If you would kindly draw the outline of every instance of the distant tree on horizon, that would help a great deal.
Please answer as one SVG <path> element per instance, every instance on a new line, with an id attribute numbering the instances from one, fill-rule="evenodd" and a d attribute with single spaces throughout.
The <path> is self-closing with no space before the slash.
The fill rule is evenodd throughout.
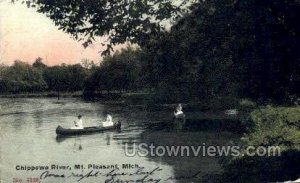
<path id="1" fill-rule="evenodd" d="M 36 68 L 43 69 L 47 67 L 47 65 L 43 63 L 43 59 L 40 57 L 38 57 L 38 59 L 37 57 L 32 65 L 35 69 Z"/>

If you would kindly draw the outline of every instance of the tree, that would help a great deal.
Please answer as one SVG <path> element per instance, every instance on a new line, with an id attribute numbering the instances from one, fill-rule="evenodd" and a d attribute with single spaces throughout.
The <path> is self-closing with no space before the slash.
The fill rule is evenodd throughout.
<path id="1" fill-rule="evenodd" d="M 85 59 L 84 58 L 81 62 L 82 67 L 83 67 L 87 69 L 95 69 L 96 67 L 96 65 L 93 60 Z"/>
<path id="2" fill-rule="evenodd" d="M 86 70 L 79 64 L 75 64 L 77 65 L 67 65 L 48 67 L 44 72 L 44 77 L 49 87 L 49 90 L 53 91 L 57 91 L 58 93 L 62 91 L 77 91 L 82 90 L 84 82 L 86 78 L 87 74 Z"/>
<path id="3" fill-rule="evenodd" d="M 150 73 L 147 74 L 149 82 L 158 90 L 163 94 L 163 98 L 167 97 L 179 100 L 194 98 L 194 99 L 207 98 L 224 95 L 234 94 L 233 86 L 235 81 L 230 74 L 231 71 L 232 61 L 230 50 L 231 27 L 227 26 L 230 15 L 228 12 L 232 6 L 232 1 L 205 1 L 192 12 L 174 25 L 169 33 L 161 34 L 154 37 L 146 46 L 142 47 L 146 53 L 146 58 L 143 60 L 148 60 L 146 67 Z"/>
<path id="4" fill-rule="evenodd" d="M 44 69 L 48 66 L 46 65 L 42 62 L 44 60 L 40 57 L 38 57 L 32 65 L 34 68 L 43 69 Z"/>
<path id="5" fill-rule="evenodd" d="M 113 0 L 88 0 L 90 1 L 54 0 L 49 1 L 43 0 L 25 0 L 26 6 L 36 8 L 38 12 L 46 14 L 51 19 L 54 21 L 55 25 L 67 33 L 71 34 L 76 39 L 81 40 L 85 40 L 83 45 L 86 47 L 94 41 L 96 36 L 106 36 L 109 42 L 106 50 L 102 52 L 103 56 L 109 54 L 112 49 L 112 45 L 123 43 L 127 41 L 132 43 L 145 44 L 151 35 L 154 35 L 164 30 L 163 23 L 172 19 L 179 18 L 190 5 L 197 2 L 197 0 L 181 0 L 177 1 L 167 0 L 162 1 L 158 0 L 121 1 Z"/>
<path id="6" fill-rule="evenodd" d="M 138 79 L 141 74 L 140 53 L 140 49 L 135 49 L 131 47 L 127 47 L 127 48 L 120 51 L 116 51 L 113 56 L 106 56 L 101 63 L 99 68 L 86 80 L 85 85 L 85 93 L 90 96 L 95 90 L 101 91 L 99 92 L 106 90 L 108 93 L 113 90 L 121 92 L 125 90 L 136 90 L 139 86 L 139 81 Z"/>
<path id="7" fill-rule="evenodd" d="M 16 60 L 13 65 L 13 66 L 9 67 L 5 67 L 0 73 L 0 77 L 1 79 L 0 83 L 1 87 L 1 92 L 31 92 L 44 91 L 47 87 L 47 85 L 43 78 L 42 72 L 39 70 L 30 66 L 30 65 L 24 62 L 17 60 Z"/>
<path id="8" fill-rule="evenodd" d="M 87 1 L 57 0 L 49 1 L 41 0 L 27 1 L 29 6 L 35 5 L 38 11 L 45 14 L 54 21 L 56 25 L 79 40 L 85 38 L 85 46 L 93 42 L 96 36 L 108 36 L 107 50 L 101 53 L 105 55 L 111 51 L 114 44 L 123 43 L 127 41 L 139 44 L 144 55 L 142 62 L 143 75 L 155 89 L 164 89 L 170 97 L 169 91 L 174 91 L 175 98 L 192 94 L 192 97 L 199 98 L 206 96 L 213 96 L 238 94 L 243 97 L 282 100 L 292 95 L 299 95 L 300 91 L 299 37 L 300 29 L 298 22 L 300 11 L 300 0 L 235 0 L 177 1 L 165 0 L 132 1 L 96 0 Z M 176 17 L 180 18 L 169 32 L 164 30 L 164 25 L 166 21 Z M 103 73 L 110 72 L 109 67 L 103 67 Z M 109 77 L 99 73 L 96 78 L 102 78 Z M 183 10 L 187 10 L 187 6 L 190 8 L 184 16 Z M 106 88 L 114 87 L 107 83 Z M 110 75 L 119 78 L 117 75 Z"/>
<path id="9" fill-rule="evenodd" d="M 291 94 L 299 96 L 299 69 L 299 38 L 300 28 L 296 22 L 300 14 L 300 1 L 284 1 L 278 0 L 274 1 L 262 0 L 237 1 L 225 0 L 211 0 L 204 2 L 188 15 L 175 24 L 169 33 L 160 34 L 152 38 L 142 49 L 146 52 L 146 56 L 149 82 L 159 89 L 165 89 L 167 95 L 171 91 L 183 96 L 194 93 L 199 98 L 222 95 L 233 95 L 245 97 L 282 100 Z M 183 93 L 188 90 L 188 94 Z"/>
<path id="10" fill-rule="evenodd" d="M 300 91 L 297 82 L 299 85 L 299 53 L 298 51 L 300 42 L 299 38 L 300 28 L 296 22 L 300 14 L 300 2 L 295 0 L 287 1 L 277 0 L 271 1 L 265 0 L 261 1 L 257 0 L 237 3 L 236 9 L 241 13 L 236 13 L 236 17 L 233 21 L 234 25 L 241 25 L 233 33 L 236 35 L 232 47 L 235 52 L 234 56 L 236 69 L 240 72 L 241 83 L 243 83 L 241 91 L 251 97 L 260 98 L 270 98 L 278 100 L 282 100 L 293 94 L 299 95 Z"/>

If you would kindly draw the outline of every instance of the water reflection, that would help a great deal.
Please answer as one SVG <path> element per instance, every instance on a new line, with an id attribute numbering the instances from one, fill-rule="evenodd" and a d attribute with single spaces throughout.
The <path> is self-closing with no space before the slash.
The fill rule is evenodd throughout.
<path id="1" fill-rule="evenodd" d="M 200 153 L 199 156 L 193 156 L 193 152 L 186 153 L 188 154 L 183 153 L 183 156 L 168 156 L 168 155 L 160 157 L 156 156 L 148 156 L 149 161 L 163 162 L 173 167 L 174 172 L 176 177 L 179 179 L 178 182 L 184 182 L 187 180 L 181 180 L 181 178 L 187 176 L 191 176 L 197 174 L 197 179 L 192 181 L 201 182 L 216 182 L 220 176 L 222 172 L 222 168 L 219 162 L 219 157 L 202 156 Z M 193 147 L 203 146 L 204 142 L 207 146 L 211 145 L 215 146 L 228 144 L 227 140 L 233 138 L 231 134 L 222 133 L 217 136 L 213 134 L 206 132 L 183 132 L 161 131 L 155 132 L 145 132 L 142 141 L 148 144 L 152 144 L 156 146 L 156 147 L 161 146 L 168 147 L 175 146 L 190 146 L 188 147 L 195 146 Z"/>
<path id="2" fill-rule="evenodd" d="M 168 146 L 192 146 L 196 147 L 198 146 L 202 146 L 205 142 L 207 146 L 211 145 L 216 146 L 228 146 L 232 139 L 237 139 L 238 137 L 228 132 L 223 132 L 216 134 L 209 132 L 200 132 L 182 131 L 184 132 L 173 131 L 169 129 L 164 130 L 146 130 L 141 133 L 138 138 L 126 138 L 122 139 L 116 138 L 114 139 L 121 141 L 122 147 L 125 151 L 131 155 L 136 154 L 135 156 L 138 156 L 137 153 L 140 149 L 138 149 L 138 145 L 143 143 L 148 145 L 146 148 L 149 153 L 147 156 L 148 161 L 166 165 L 172 167 L 174 174 L 173 181 L 181 183 L 190 182 L 217 182 L 220 178 L 223 171 L 220 162 L 220 157 L 215 157 L 201 156 L 193 156 L 191 151 L 189 155 L 177 156 L 170 156 L 166 155 L 162 156 L 155 155 L 151 155 L 151 150 L 149 146 L 152 145 L 156 147 L 161 146 L 165 147 Z"/>
<path id="3" fill-rule="evenodd" d="M 163 169 L 159 176 L 166 179 L 171 176 L 176 177 L 176 176 L 187 175 L 200 171 L 201 180 L 205 180 L 203 177 L 222 172 L 221 166 L 218 162 L 218 158 L 196 157 L 129 157 L 125 156 L 125 145 L 127 144 L 133 149 L 133 144 L 143 143 L 159 145 L 199 145 L 203 142 L 215 144 L 223 144 L 233 138 L 237 138 L 230 134 L 226 134 L 209 132 L 182 132 L 176 133 L 171 131 L 157 130 L 147 130 L 147 124 L 158 121 L 171 119 L 170 117 L 172 113 L 169 109 L 164 109 L 153 111 L 148 111 L 144 108 L 139 106 L 138 107 L 113 104 L 103 104 L 99 102 L 86 102 L 79 99 L 64 99 L 59 102 L 55 99 L 1 99 L 0 105 L 5 106 L 5 110 L 0 111 L 0 120 L 2 136 L 0 153 L 2 156 L 1 163 L 2 179 L 11 182 L 11 177 L 36 176 L 36 172 L 15 171 L 15 166 L 20 164 L 31 165 L 65 164 L 71 166 L 75 164 L 107 164 L 130 163 L 152 168 L 159 167 Z M 89 126 L 93 126 L 103 119 L 102 111 L 110 111 L 113 115 L 113 119 L 122 122 L 122 127 L 121 131 L 117 131 L 78 136 L 66 137 L 56 137 L 55 130 L 58 125 L 68 128 L 74 124 L 72 122 L 78 113 L 84 115 L 84 125 Z M 101 182 L 101 180 L 90 179 L 82 182 Z M 174 180 L 168 182 L 184 182 L 184 180 Z M 53 182 L 52 179 L 47 182 Z"/>
<path id="4" fill-rule="evenodd" d="M 106 144 L 109 145 L 110 145 L 111 135 L 110 134 L 106 134 L 106 138 L 105 141 L 106 139 Z"/>
<path id="5" fill-rule="evenodd" d="M 57 143 L 61 143 L 68 140 L 70 141 L 74 141 L 74 146 L 78 146 L 78 150 L 82 150 L 82 139 L 86 138 L 87 140 L 90 137 L 94 137 L 89 135 L 84 135 L 68 136 L 64 136 L 58 135 L 57 137 L 56 135 L 56 139 L 55 137 Z M 113 137 L 113 134 L 109 133 L 107 133 L 106 132 L 105 137 L 103 140 L 105 141 L 107 146 L 111 145 L 111 141 Z M 120 133 L 120 131 L 117 132 Z"/>
<path id="6" fill-rule="evenodd" d="M 77 137 L 76 139 L 75 137 L 74 146 L 75 147 L 77 148 L 78 146 L 78 150 L 82 150 L 82 146 L 80 137 Z"/>

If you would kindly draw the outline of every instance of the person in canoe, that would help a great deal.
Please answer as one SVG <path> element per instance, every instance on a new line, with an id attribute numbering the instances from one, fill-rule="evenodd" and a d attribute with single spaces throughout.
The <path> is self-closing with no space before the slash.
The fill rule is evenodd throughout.
<path id="1" fill-rule="evenodd" d="M 72 127 L 70 128 L 72 129 L 83 129 L 84 127 L 83 128 L 82 116 L 80 115 L 78 115 L 78 120 L 76 121 L 74 121 L 74 125 L 76 126 Z"/>
<path id="2" fill-rule="evenodd" d="M 107 113 L 106 116 L 106 121 L 102 122 L 102 126 L 105 127 L 113 126 L 114 124 L 112 120 L 112 116 L 111 115 Z"/>
<path id="3" fill-rule="evenodd" d="M 176 117 L 180 116 L 184 114 L 182 110 L 182 105 L 180 104 L 178 104 L 175 110 L 174 115 Z"/>
<path id="4" fill-rule="evenodd" d="M 184 128 L 186 122 L 185 115 L 182 110 L 182 105 L 180 104 L 178 104 L 174 112 L 173 125 L 174 123 L 174 129 L 179 130 L 183 129 L 183 126 Z"/>

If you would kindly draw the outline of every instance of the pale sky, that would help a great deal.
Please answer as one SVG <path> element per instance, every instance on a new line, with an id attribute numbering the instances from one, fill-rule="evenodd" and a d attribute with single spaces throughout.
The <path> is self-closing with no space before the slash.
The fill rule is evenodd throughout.
<path id="1" fill-rule="evenodd" d="M 100 60 L 100 50 L 104 50 L 99 41 L 91 46 L 85 49 L 80 42 L 72 39 L 69 34 L 64 33 L 54 26 L 54 23 L 44 15 L 38 13 L 33 9 L 19 3 L 11 4 L 11 0 L 0 0 L 0 64 L 3 63 L 9 65 L 13 63 L 13 61 L 17 59 L 31 63 L 38 57 L 41 57 L 47 65 L 53 65 L 63 63 L 71 64 L 78 63 L 83 59 L 88 59 L 96 61 L 96 62 Z"/>

